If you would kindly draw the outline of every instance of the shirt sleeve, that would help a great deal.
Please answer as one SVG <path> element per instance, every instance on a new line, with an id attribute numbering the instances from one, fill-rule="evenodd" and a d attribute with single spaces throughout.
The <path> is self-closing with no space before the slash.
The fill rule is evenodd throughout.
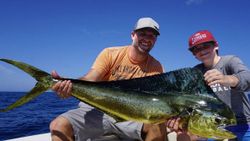
<path id="1" fill-rule="evenodd" d="M 231 73 L 239 79 L 239 83 L 236 85 L 235 89 L 243 91 L 250 91 L 250 71 L 244 64 L 241 60 L 241 59 L 236 56 L 233 56 L 231 60 L 230 59 L 229 64 L 228 66 L 232 72 Z"/>
<path id="2" fill-rule="evenodd" d="M 157 74 L 165 72 L 165 69 L 163 65 L 157 60 L 152 56 L 150 54 L 150 60 L 149 58 L 150 62 L 149 60 L 150 64 L 149 62 L 150 69 L 153 73 L 154 71 L 156 75 Z"/>
<path id="3" fill-rule="evenodd" d="M 110 69 L 111 59 L 112 61 L 110 53 L 108 49 L 104 49 L 104 50 L 100 52 L 100 53 L 95 60 L 91 68 L 92 69 L 93 69 L 100 73 L 105 75 Z"/>

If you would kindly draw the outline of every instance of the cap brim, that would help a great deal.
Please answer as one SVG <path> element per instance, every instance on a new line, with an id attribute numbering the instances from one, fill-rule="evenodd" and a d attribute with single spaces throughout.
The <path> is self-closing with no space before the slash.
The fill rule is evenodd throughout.
<path id="1" fill-rule="evenodd" d="M 152 29 L 152 30 L 156 35 L 160 35 L 160 32 L 154 28 L 152 27 L 141 27 L 143 28 L 134 29 L 134 31 L 136 31 L 144 29 Z"/>

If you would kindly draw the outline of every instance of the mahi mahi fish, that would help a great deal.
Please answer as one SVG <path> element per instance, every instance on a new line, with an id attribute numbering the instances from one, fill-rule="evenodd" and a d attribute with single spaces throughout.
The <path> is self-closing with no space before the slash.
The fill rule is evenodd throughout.
<path id="1" fill-rule="evenodd" d="M 73 83 L 72 92 L 72 96 L 112 116 L 125 120 L 156 124 L 163 123 L 167 119 L 176 116 L 181 116 L 181 125 L 186 128 L 191 133 L 201 137 L 219 139 L 228 139 L 235 138 L 234 134 L 224 128 L 226 126 L 236 124 L 235 116 L 229 107 L 220 100 L 216 96 L 209 87 L 205 84 L 202 73 L 198 70 L 193 68 L 184 68 L 169 72 L 145 77 L 126 80 L 95 82 L 63 78 L 57 79 L 53 78 L 50 74 L 28 64 L 22 62 L 6 59 L 0 59 L 0 60 L 13 65 L 17 67 L 30 75 L 38 81 L 32 90 L 26 95 L 4 109 L 0 110 L 3 112 L 11 110 L 24 104 L 51 88 L 57 81 L 65 80 L 69 80 Z"/>

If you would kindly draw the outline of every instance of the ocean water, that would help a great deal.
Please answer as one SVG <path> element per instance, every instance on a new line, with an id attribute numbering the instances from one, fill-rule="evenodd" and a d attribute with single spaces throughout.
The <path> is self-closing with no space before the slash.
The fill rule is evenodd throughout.
<path id="1" fill-rule="evenodd" d="M 22 106 L 7 112 L 0 112 L 0 140 L 4 140 L 9 139 L 26 136 L 49 132 L 49 123 L 56 117 L 62 113 L 70 109 L 73 109 L 77 107 L 79 102 L 78 100 L 72 97 L 67 99 L 61 99 L 53 92 L 45 92 L 31 101 L 27 103 Z M 14 102 L 19 98 L 25 95 L 25 92 L 0 92 L 0 109 L 2 109 Z"/>

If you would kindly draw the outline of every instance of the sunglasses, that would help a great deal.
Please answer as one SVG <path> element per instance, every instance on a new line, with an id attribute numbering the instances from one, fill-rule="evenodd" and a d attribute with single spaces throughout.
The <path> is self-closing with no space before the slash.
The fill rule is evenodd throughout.
<path id="1" fill-rule="evenodd" d="M 194 46 L 188 49 L 194 54 L 194 55 L 203 50 L 206 50 L 207 49 L 215 46 L 215 43 L 213 42 L 206 42 L 201 44 L 200 44 L 196 46 Z"/>

